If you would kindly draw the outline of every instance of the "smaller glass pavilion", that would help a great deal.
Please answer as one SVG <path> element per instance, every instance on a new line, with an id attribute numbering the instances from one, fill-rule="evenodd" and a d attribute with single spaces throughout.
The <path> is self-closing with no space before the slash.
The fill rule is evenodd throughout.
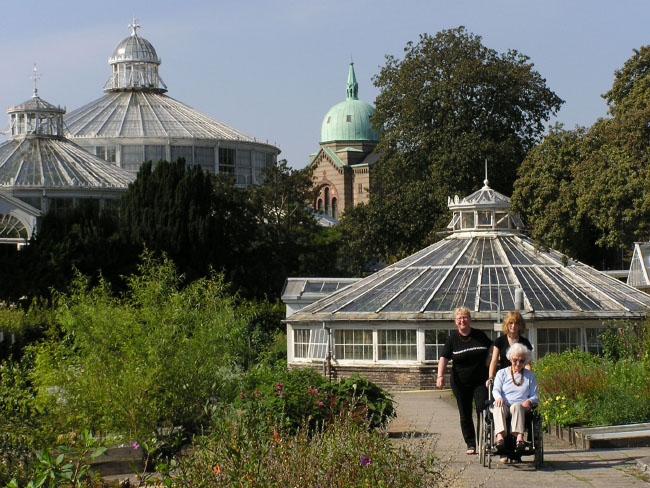
<path id="1" fill-rule="evenodd" d="M 39 216 L 51 210 L 60 211 L 74 207 L 82 200 L 102 208 L 110 208 L 117 204 L 135 176 L 89 153 L 63 136 L 63 117 L 66 109 L 51 104 L 40 98 L 35 87 L 32 97 L 24 103 L 8 108 L 10 139 L 0 145 L 0 243 L 8 243 L 20 246 L 26 244 L 36 229 Z"/>
<path id="2" fill-rule="evenodd" d="M 289 365 L 295 367 L 322 364 L 330 351 L 332 371 L 339 375 L 361 372 L 377 383 L 390 389 L 409 389 L 434 386 L 432 369 L 436 367 L 441 349 L 450 330 L 456 329 L 453 320 L 455 309 L 464 305 L 472 311 L 473 326 L 484 330 L 494 338 L 498 336 L 504 312 L 519 309 L 526 320 L 528 328 L 526 335 L 534 346 L 534 355 L 538 356 L 571 348 L 599 352 L 598 336 L 607 320 L 638 319 L 650 311 L 650 296 L 586 265 L 550 249 L 542 249 L 520 231 L 523 226 L 519 217 L 511 212 L 509 198 L 491 189 L 486 179 L 484 187 L 465 198 L 449 198 L 448 204 L 452 214 L 449 236 L 402 260 L 296 311 L 287 317 Z"/>

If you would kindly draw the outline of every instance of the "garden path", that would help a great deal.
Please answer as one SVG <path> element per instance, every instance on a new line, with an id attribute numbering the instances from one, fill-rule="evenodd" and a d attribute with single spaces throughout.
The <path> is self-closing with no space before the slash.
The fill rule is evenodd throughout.
<path id="1" fill-rule="evenodd" d="M 449 391 L 395 392 L 394 397 L 397 404 L 397 418 L 390 424 L 389 433 L 396 442 L 407 442 L 417 448 L 431 452 L 436 456 L 442 478 L 441 486 L 454 488 L 516 486 L 527 487 L 597 487 L 609 488 L 650 486 L 650 478 L 637 467 L 638 461 L 647 463 L 650 456 L 650 447 L 581 450 L 575 448 L 553 436 L 545 436 L 544 468 L 536 471 L 530 458 L 525 458 L 522 463 L 511 465 L 500 465 L 497 457 L 493 458 L 492 469 L 485 468 L 478 461 L 478 456 L 465 455 L 465 446 L 461 436 L 457 409 Z"/>

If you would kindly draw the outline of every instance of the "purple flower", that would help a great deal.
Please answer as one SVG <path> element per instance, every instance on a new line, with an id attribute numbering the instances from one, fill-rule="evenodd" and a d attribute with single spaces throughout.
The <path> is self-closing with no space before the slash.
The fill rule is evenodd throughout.
<path id="1" fill-rule="evenodd" d="M 242 392 L 241 394 L 240 392 L 240 397 L 243 399 L 247 398 L 246 397 L 246 395 Z"/>
<path id="2" fill-rule="evenodd" d="M 135 450 L 139 449 L 140 446 L 137 441 L 133 441 L 132 444 L 131 443 L 133 449 Z"/>
<path id="3" fill-rule="evenodd" d="M 363 456 L 360 461 L 360 465 L 363 466 L 368 466 L 372 463 L 371 462 L 370 458 Z"/>

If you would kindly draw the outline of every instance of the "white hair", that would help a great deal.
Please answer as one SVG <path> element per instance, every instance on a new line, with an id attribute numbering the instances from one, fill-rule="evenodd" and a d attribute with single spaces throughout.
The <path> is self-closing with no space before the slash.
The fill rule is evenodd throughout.
<path id="1" fill-rule="evenodd" d="M 524 356 L 526 363 L 530 362 L 531 356 L 531 352 L 528 347 L 523 344 L 519 343 L 514 343 L 508 350 L 506 354 L 507 360 L 511 360 L 514 355 Z"/>

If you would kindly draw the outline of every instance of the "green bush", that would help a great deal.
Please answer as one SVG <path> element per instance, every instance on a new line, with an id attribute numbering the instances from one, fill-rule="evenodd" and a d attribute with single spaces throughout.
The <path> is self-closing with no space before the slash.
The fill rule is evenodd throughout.
<path id="1" fill-rule="evenodd" d="M 615 362 L 610 359 L 600 357 L 581 351 L 575 350 L 545 356 L 534 364 L 534 369 L 540 388 L 540 412 L 547 422 L 565 426 L 572 425 L 608 425 L 650 421 L 650 364 L 644 361 L 620 360 Z"/>
<path id="2" fill-rule="evenodd" d="M 244 321 L 226 287 L 218 276 L 199 280 L 182 289 L 172 263 L 168 259 L 156 260 L 145 254 L 138 274 L 128 277 L 128 292 L 123 298 L 115 298 L 104 281 L 90 289 L 87 279 L 78 276 L 68 293 L 58 298 L 56 315 L 65 338 L 34 346 L 35 368 L 32 376 L 37 389 L 37 404 L 49 411 L 53 430 L 62 433 L 87 429 L 95 433 L 121 434 L 128 440 L 144 440 L 152 436 L 162 439 L 169 435 L 182 436 L 198 431 L 207 420 L 205 406 L 209 399 L 232 394 L 234 377 L 249 354 Z"/>
<path id="3" fill-rule="evenodd" d="M 643 323 L 633 323 L 629 322 L 615 323 L 609 323 L 605 331 L 600 335 L 599 339 L 603 346 L 603 353 L 606 358 L 616 361 L 623 359 L 634 360 L 641 360 L 646 362 L 650 362 L 650 327 L 647 320 Z"/>
<path id="4" fill-rule="evenodd" d="M 45 433 L 40 422 L 41 416 L 35 405 L 35 392 L 27 380 L 26 369 L 18 363 L 3 361 L 0 366 L 0 486 L 5 486 L 13 477 L 24 482 L 31 474 L 31 465 L 35 458 L 34 451 L 44 444 Z"/>
<path id="5" fill-rule="evenodd" d="M 313 432 L 306 424 L 293 433 L 288 433 L 280 429 L 261 429 L 257 422 L 243 423 L 235 419 L 220 419 L 217 430 L 207 437 L 199 438 L 183 458 L 172 465 L 159 465 L 161 480 L 166 486 L 255 487 L 286 487 L 290 486 L 313 487 L 415 487 L 436 486 L 437 477 L 432 459 L 416 449 L 394 448 L 386 435 L 379 434 L 361 423 L 352 420 L 349 412 Z"/>
<path id="6" fill-rule="evenodd" d="M 245 387 L 235 402 L 235 406 L 256 422 L 262 422 L 266 425 L 279 426 L 291 432 L 306 426 L 313 430 L 346 413 L 372 428 L 383 427 L 395 414 L 392 398 L 389 394 L 371 382 L 357 375 L 337 382 L 330 382 L 315 370 L 309 368 L 289 370 L 283 364 L 282 369 L 272 368 L 256 368 L 250 371 L 243 383 Z"/>

